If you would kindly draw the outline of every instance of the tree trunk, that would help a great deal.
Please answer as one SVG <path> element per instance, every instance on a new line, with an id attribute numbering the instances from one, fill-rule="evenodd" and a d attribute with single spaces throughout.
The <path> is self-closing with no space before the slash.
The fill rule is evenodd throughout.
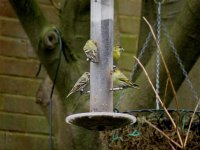
<path id="1" fill-rule="evenodd" d="M 58 149 L 62 150 L 77 149 L 75 150 L 84 149 L 101 149 L 99 142 L 97 133 L 70 126 L 64 122 L 66 116 L 73 113 L 78 112 L 88 111 L 89 109 L 88 101 L 89 97 L 87 96 L 81 96 L 78 94 L 71 96 L 68 101 L 64 100 L 65 96 L 82 73 L 88 70 L 88 66 L 83 59 L 86 59 L 82 50 L 83 45 L 89 37 L 89 0 L 64 0 L 60 12 L 60 29 L 62 38 L 65 43 L 65 49 L 61 51 L 61 60 L 56 85 L 58 91 L 60 95 L 60 99 L 56 100 L 53 99 L 53 105 L 54 131 L 58 144 Z M 53 80 L 58 66 L 60 50 L 59 46 L 58 35 L 52 27 L 48 23 L 42 13 L 35 0 L 9 0 L 17 14 L 40 60 L 45 67 L 51 79 Z M 179 17 L 171 32 L 173 40 L 187 71 L 189 71 L 199 56 L 199 47 L 200 31 L 199 24 L 200 2 L 197 0 L 187 0 L 186 6 Z M 155 96 L 150 87 L 143 73 L 140 73 L 136 81 L 140 86 L 140 90 L 134 91 L 134 94 L 131 88 L 126 91 L 123 102 L 120 106 L 124 110 L 138 108 L 150 108 L 154 107 L 155 100 Z M 177 90 L 184 79 L 181 72 L 178 73 L 179 67 L 171 52 L 168 49 L 165 40 L 162 49 L 174 82 L 175 87 Z M 154 66 L 155 54 L 152 55 L 146 66 L 146 67 L 152 79 L 155 75 L 154 71 L 155 65 Z M 161 87 L 165 86 L 166 80 L 166 73 L 162 67 L 161 74 Z M 167 97 L 167 103 L 169 103 L 173 96 L 171 91 L 169 89 Z M 44 108 L 47 117 L 48 115 L 48 107 Z M 161 96 L 163 96 L 164 88 L 161 88 Z"/>
<path id="2" fill-rule="evenodd" d="M 196 0 L 187 0 L 185 4 L 184 8 L 176 20 L 176 21 L 170 31 L 172 39 L 179 55 L 182 61 L 186 71 L 189 72 L 192 67 L 199 57 L 200 51 L 199 38 L 200 40 L 200 29 L 199 27 L 200 23 L 199 19 L 200 7 L 200 1 Z M 123 110 L 134 109 L 155 108 L 155 95 L 144 74 L 145 73 L 141 73 L 137 78 L 136 83 L 140 85 L 140 90 L 135 90 L 133 93 L 132 89 L 127 90 L 123 97 L 123 101 L 121 104 L 121 109 Z M 171 49 L 166 38 L 163 41 L 161 48 L 168 66 L 176 91 L 180 86 L 184 79 L 183 74 Z M 155 51 L 154 53 L 147 62 L 146 69 L 149 74 L 150 78 L 155 82 L 155 62 L 156 56 Z M 161 66 L 160 83 L 160 95 L 162 99 L 163 99 L 167 76 L 165 69 Z M 168 106 L 174 96 L 172 92 L 171 87 L 167 92 L 166 101 L 166 105 Z M 147 24 L 145 28 L 148 28 Z"/>
<path id="3" fill-rule="evenodd" d="M 144 66 L 145 66 L 153 55 L 156 49 L 156 45 L 151 33 L 146 23 L 143 19 L 141 19 L 140 26 L 140 30 L 138 46 L 138 50 L 137 55 L 139 56 L 141 52 L 141 51 L 146 45 L 145 51 L 143 54 L 142 58 L 140 60 Z M 165 2 L 161 4 L 161 22 L 165 24 L 168 29 L 169 29 L 173 26 L 175 21 L 176 21 L 177 17 L 180 13 L 182 10 L 186 0 L 182 0 L 180 1 L 163 1 Z M 142 10 L 141 14 L 142 18 L 144 16 L 150 23 L 154 29 L 156 34 L 157 34 L 157 26 L 158 4 L 155 3 L 155 1 L 149 1 L 143 0 L 142 3 Z M 135 73 L 132 78 L 133 81 L 135 81 L 140 73 L 142 72 L 142 69 L 139 67 L 137 67 L 137 71 L 135 71 Z M 162 30 L 161 31 L 161 38 L 164 38 Z M 147 39 L 148 35 L 150 37 L 148 41 Z"/>
<path id="4" fill-rule="evenodd" d="M 60 11 L 60 29 L 63 42 L 65 48 L 61 50 L 59 46 L 59 35 L 55 31 L 53 26 L 49 25 L 46 19 L 43 15 L 38 5 L 35 0 L 20 0 L 22 1 L 14 0 L 10 0 L 10 1 L 28 36 L 42 64 L 46 69 L 51 79 L 54 80 L 59 61 L 61 59 L 57 78 L 56 83 L 56 87 L 59 93 L 60 97 L 58 98 L 53 97 L 53 131 L 55 134 L 57 145 L 57 149 L 63 150 L 76 149 L 96 149 L 100 148 L 100 144 L 98 138 L 98 134 L 84 129 L 80 129 L 69 125 L 65 122 L 65 117 L 76 112 L 81 112 L 89 110 L 88 100 L 88 96 L 80 96 L 80 94 L 72 95 L 66 102 L 65 97 L 66 95 L 83 72 L 87 71 L 88 66 L 83 59 L 85 59 L 82 49 L 83 45 L 89 37 L 89 0 L 70 0 L 64 1 L 62 9 Z M 41 105 L 42 109 L 48 118 L 49 116 L 48 107 L 45 105 Z M 44 86 L 46 85 L 51 86 L 46 78 L 46 83 L 40 87 L 42 91 L 45 92 Z M 49 97 L 42 95 L 44 99 Z M 61 58 L 59 57 L 61 52 Z"/>

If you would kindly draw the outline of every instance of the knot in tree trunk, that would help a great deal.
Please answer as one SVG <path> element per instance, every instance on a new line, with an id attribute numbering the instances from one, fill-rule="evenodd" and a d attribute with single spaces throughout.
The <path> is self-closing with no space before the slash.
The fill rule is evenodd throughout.
<path id="1" fill-rule="evenodd" d="M 46 48 L 50 50 L 55 49 L 59 41 L 58 38 L 59 38 L 56 32 L 52 30 L 47 32 L 46 32 L 44 36 L 44 44 Z"/>

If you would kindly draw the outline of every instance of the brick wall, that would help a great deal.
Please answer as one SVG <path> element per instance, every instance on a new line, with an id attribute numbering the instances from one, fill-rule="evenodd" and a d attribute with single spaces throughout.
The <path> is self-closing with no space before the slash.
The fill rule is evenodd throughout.
<path id="1" fill-rule="evenodd" d="M 10 5 L 8 0 L 0 0 L 0 150 L 40 150 L 48 149 L 49 142 L 48 138 L 49 128 L 47 119 L 43 115 L 43 113 L 35 102 L 35 95 L 39 85 L 45 73 L 44 72 L 38 77 L 34 77 L 39 67 L 39 62 L 21 25 Z M 139 28 L 139 21 L 141 1 L 135 0 L 117 0 L 118 4 L 117 6 L 120 36 L 120 43 L 126 50 L 122 55 L 120 66 L 124 71 L 125 73 L 129 74 L 133 63 L 133 55 L 135 55 L 137 47 Z M 42 9 L 50 22 L 56 24 L 58 17 L 56 12 L 48 0 L 38 0 Z"/>
<path id="2" fill-rule="evenodd" d="M 139 0 L 117 0 L 118 4 L 117 3 L 118 11 L 118 19 L 120 34 L 120 43 L 125 50 L 122 54 L 122 56 L 120 62 L 120 66 L 126 75 L 127 73 L 128 77 L 131 71 L 134 61 L 133 56 L 137 55 L 136 54 L 137 47 L 138 41 L 139 27 L 140 23 L 140 19 L 141 1 Z"/>
<path id="3" fill-rule="evenodd" d="M 48 139 L 49 129 L 48 120 L 44 117 L 43 113 L 35 102 L 35 95 L 42 78 L 44 77 L 44 70 L 39 77 L 35 77 L 37 71 L 39 66 L 39 61 L 34 53 L 30 43 L 20 23 L 10 5 L 8 0 L 0 0 L 0 150 L 44 150 L 48 149 L 49 145 L 49 137 Z M 55 9 L 51 5 L 48 0 L 38 0 L 40 3 L 42 9 L 50 22 L 55 24 L 58 17 L 55 12 Z"/>

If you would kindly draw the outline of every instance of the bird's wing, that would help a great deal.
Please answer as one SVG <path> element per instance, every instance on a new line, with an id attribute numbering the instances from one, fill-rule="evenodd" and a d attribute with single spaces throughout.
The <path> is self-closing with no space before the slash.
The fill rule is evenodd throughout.
<path id="1" fill-rule="evenodd" d="M 89 76 L 84 73 L 78 80 L 75 84 L 74 86 L 69 93 L 66 98 L 70 96 L 72 93 L 80 91 L 80 90 L 85 88 L 85 87 L 89 82 Z"/>
<path id="2" fill-rule="evenodd" d="M 140 87 L 136 84 L 125 78 L 119 78 L 119 79 L 121 82 L 123 86 L 128 87 L 138 88 Z"/>
<path id="3" fill-rule="evenodd" d="M 132 86 L 132 82 L 125 78 L 119 78 L 119 80 L 122 84 L 124 86 Z"/>

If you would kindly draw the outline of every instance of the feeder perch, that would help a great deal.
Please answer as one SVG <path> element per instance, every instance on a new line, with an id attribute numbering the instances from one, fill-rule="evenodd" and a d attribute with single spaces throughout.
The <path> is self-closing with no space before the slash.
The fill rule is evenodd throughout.
<path id="1" fill-rule="evenodd" d="M 98 51 L 97 50 L 98 58 L 98 63 L 90 62 L 90 112 L 86 113 L 74 114 L 67 117 L 66 120 L 67 123 L 82 127 L 91 130 L 97 130 L 99 131 L 115 129 L 126 125 L 135 123 L 137 119 L 133 116 L 128 114 L 118 113 L 113 113 L 113 91 L 111 91 L 113 83 L 112 82 L 113 58 L 112 54 L 113 46 L 113 27 L 114 19 L 113 21 L 114 15 L 114 0 L 91 0 L 91 23 L 90 38 L 97 43 Z"/>

